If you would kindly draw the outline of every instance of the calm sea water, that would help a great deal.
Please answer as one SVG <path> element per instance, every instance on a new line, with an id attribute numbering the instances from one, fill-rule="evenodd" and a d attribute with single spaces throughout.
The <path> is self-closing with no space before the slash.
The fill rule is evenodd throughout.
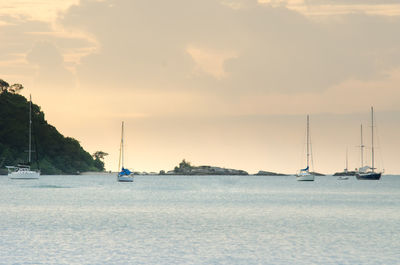
<path id="1" fill-rule="evenodd" d="M 108 175 L 88 176 L 43 176 L 38 180 L 10 180 L 5 176 L 0 176 L 0 264 L 400 264 L 400 176 L 383 176 L 380 181 L 358 181 L 354 179 L 340 181 L 333 177 L 318 177 L 315 182 L 297 182 L 293 176 L 283 177 L 248 176 L 138 176 L 133 183 L 117 183 L 114 176 Z"/>

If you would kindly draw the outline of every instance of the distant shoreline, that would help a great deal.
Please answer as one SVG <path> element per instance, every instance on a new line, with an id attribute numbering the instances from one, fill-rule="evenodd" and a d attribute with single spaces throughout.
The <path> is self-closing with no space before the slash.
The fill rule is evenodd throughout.
<path id="1" fill-rule="evenodd" d="M 223 169 L 219 172 L 212 171 L 208 172 L 202 171 L 203 172 L 195 171 L 183 173 L 178 172 L 170 171 L 166 173 L 148 172 L 133 172 L 134 175 L 147 176 L 145 175 L 153 176 L 151 175 L 164 176 L 292 176 L 296 174 L 290 174 L 278 173 L 270 171 L 260 171 L 254 174 L 250 174 L 243 170 Z M 79 175 L 115 175 L 119 172 L 106 171 L 104 172 L 83 172 Z M 316 175 L 321 176 L 326 176 L 325 174 L 315 173 Z"/>

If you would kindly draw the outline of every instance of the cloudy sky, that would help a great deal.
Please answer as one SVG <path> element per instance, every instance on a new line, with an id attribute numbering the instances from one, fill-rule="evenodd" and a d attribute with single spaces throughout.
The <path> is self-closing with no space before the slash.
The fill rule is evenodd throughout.
<path id="1" fill-rule="evenodd" d="M 223 0 L 172 0 L 168 1 L 146 0 L 1 0 L 0 5 L 0 78 L 12 83 L 21 83 L 25 86 L 22 95 L 32 94 L 34 102 L 42 107 L 48 121 L 59 129 L 62 134 L 76 138 L 91 153 L 101 150 L 111 154 L 105 159 L 107 170 L 117 170 L 121 120 L 126 123 L 126 167 L 141 171 L 170 170 L 184 157 L 196 165 L 206 164 L 247 170 L 251 173 L 263 170 L 293 173 L 304 165 L 306 115 L 310 114 L 314 169 L 328 174 L 344 169 L 346 148 L 349 154 L 349 165 L 351 169 L 359 166 L 360 124 L 364 126 L 364 143 L 370 144 L 370 108 L 374 105 L 378 128 L 376 163 L 388 173 L 400 173 L 399 153 L 400 145 L 400 4 L 397 0 Z M 365 157 L 370 157 L 368 148 Z"/>

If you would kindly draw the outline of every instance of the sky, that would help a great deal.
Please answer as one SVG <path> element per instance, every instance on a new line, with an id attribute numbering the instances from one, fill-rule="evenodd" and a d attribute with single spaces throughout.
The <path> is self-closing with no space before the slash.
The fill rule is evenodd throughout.
<path id="1" fill-rule="evenodd" d="M 11 84 L 20 83 L 24 85 L 23 96 L 31 94 L 34 102 L 42 107 L 48 122 L 53 125 L 65 136 L 75 137 L 90 154 L 99 150 L 109 153 L 105 160 L 106 170 L 117 171 L 121 124 L 125 121 L 125 166 L 133 170 L 152 172 L 173 169 L 183 158 L 195 165 L 208 165 L 247 170 L 250 174 L 265 170 L 292 174 L 305 165 L 305 145 L 306 117 L 309 113 L 314 171 L 330 174 L 344 169 L 347 149 L 350 170 L 360 166 L 360 124 L 364 126 L 365 162 L 370 162 L 371 137 L 370 108 L 374 106 L 376 122 L 376 165 L 389 174 L 400 174 L 399 153 L 400 143 L 400 3 L 396 0 L 192 0 L 0 0 L 0 78 Z"/>

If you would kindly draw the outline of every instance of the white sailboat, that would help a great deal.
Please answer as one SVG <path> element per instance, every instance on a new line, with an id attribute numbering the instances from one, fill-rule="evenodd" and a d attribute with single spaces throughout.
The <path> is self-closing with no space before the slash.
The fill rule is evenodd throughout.
<path id="1" fill-rule="evenodd" d="M 118 172 L 117 177 L 118 182 L 133 182 L 133 173 L 124 167 L 124 122 L 122 122 L 121 140 L 120 144 L 120 148 L 119 161 L 118 170 L 122 169 Z M 121 165 L 122 163 L 122 167 L 120 167 Z"/>
<path id="2" fill-rule="evenodd" d="M 371 163 L 372 163 L 371 167 L 367 166 L 364 167 L 362 164 L 362 166 L 358 171 L 356 174 L 356 178 L 360 180 L 379 180 L 381 177 L 382 172 L 375 172 L 374 161 L 374 118 L 373 107 L 371 107 L 371 157 L 372 155 Z M 361 141 L 361 148 L 363 148 L 364 147 Z M 364 161 L 360 162 L 363 163 L 363 162 Z M 362 160 L 362 155 L 361 158 Z"/>
<path id="3" fill-rule="evenodd" d="M 30 167 L 31 163 L 31 156 L 32 150 L 31 145 L 32 123 L 32 102 L 31 97 L 30 95 L 29 114 L 29 129 L 28 158 L 28 162 L 25 164 L 19 164 L 16 166 L 5 166 L 8 170 L 8 177 L 12 179 L 39 179 L 40 175 L 40 171 L 33 170 L 32 171 Z"/>
<path id="4" fill-rule="evenodd" d="M 309 115 L 307 115 L 307 148 L 306 146 L 307 152 L 306 156 L 307 158 L 307 167 L 303 169 L 299 169 L 301 170 L 296 174 L 296 180 L 299 181 L 314 181 L 314 176 L 313 174 L 309 172 L 309 165 L 310 147 L 309 149 L 310 145 L 309 126 Z"/>

